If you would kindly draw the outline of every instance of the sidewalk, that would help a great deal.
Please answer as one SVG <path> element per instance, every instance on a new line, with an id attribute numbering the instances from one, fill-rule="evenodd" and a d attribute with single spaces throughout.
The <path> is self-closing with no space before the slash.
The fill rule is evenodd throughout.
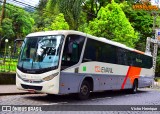
<path id="1" fill-rule="evenodd" d="M 0 96 L 5 95 L 13 95 L 22 94 L 26 94 L 30 92 L 19 90 L 17 89 L 16 85 L 0 85 Z"/>

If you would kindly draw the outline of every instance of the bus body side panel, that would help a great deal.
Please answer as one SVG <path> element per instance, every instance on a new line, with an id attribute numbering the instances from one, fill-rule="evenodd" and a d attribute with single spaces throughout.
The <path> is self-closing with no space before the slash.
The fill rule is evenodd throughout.
<path id="1" fill-rule="evenodd" d="M 138 85 L 139 87 L 143 87 L 150 86 L 153 80 L 153 78 L 152 69 L 134 68 L 133 66 L 129 71 L 129 66 L 118 65 L 106 63 L 96 62 L 87 62 L 85 63 L 81 63 L 78 68 L 78 73 L 75 73 L 75 68 L 76 70 L 77 66 L 70 68 L 67 69 L 61 72 L 60 79 L 60 94 L 75 93 L 79 92 L 80 87 L 85 77 L 91 77 L 93 80 L 93 91 L 114 90 L 121 89 L 128 89 L 132 88 L 133 83 L 135 78 L 138 78 Z M 136 73 L 135 69 L 138 69 L 138 76 Z M 105 70 L 106 68 L 106 72 Z"/>
<path id="2" fill-rule="evenodd" d="M 61 72 L 60 75 L 60 79 L 59 88 L 60 86 L 59 90 L 59 94 L 62 94 L 75 93 L 79 92 L 79 87 L 82 80 L 84 76 L 83 74 L 75 73 Z"/>
<path id="3" fill-rule="evenodd" d="M 74 93 L 78 93 L 80 89 L 80 87 L 83 81 L 86 77 L 89 77 L 93 79 L 93 91 L 100 91 L 107 90 L 118 89 L 121 87 L 118 87 L 117 82 L 117 78 L 118 80 L 117 76 L 113 76 L 97 74 L 93 74 L 77 73 L 73 73 L 61 72 L 60 79 L 60 89 L 59 93 L 62 94 Z"/>
<path id="4" fill-rule="evenodd" d="M 77 73 L 73 73 L 61 72 L 60 79 L 60 94 L 74 93 L 78 93 L 80 89 L 80 87 L 83 81 L 86 77 L 89 77 L 93 79 L 93 91 L 110 90 L 114 88 L 114 89 L 117 88 L 117 84 L 115 84 L 117 81 L 117 77 L 107 76 L 107 75 L 91 74 Z M 112 81 L 110 80 L 111 78 L 112 80 Z"/>
<path id="5" fill-rule="evenodd" d="M 154 75 L 152 67 L 151 69 L 146 69 L 142 68 L 139 80 L 138 87 L 142 88 L 143 87 L 151 86 L 153 82 L 154 78 Z"/>
<path id="6" fill-rule="evenodd" d="M 89 73 L 94 74 L 95 77 L 99 79 L 99 84 L 97 88 L 100 90 L 111 90 L 122 89 L 122 83 L 124 86 L 124 88 L 131 88 L 132 85 L 131 84 L 129 78 L 126 78 L 127 73 L 129 68 L 129 66 L 120 65 L 108 63 L 105 63 L 93 61 L 91 62 L 85 62 L 81 64 L 79 68 L 79 72 L 85 73 Z M 124 82 L 125 79 L 125 84 Z M 85 71 L 84 69 L 85 67 Z M 96 84 L 95 86 L 97 86 Z M 96 80 L 97 82 L 97 79 Z"/>
<path id="7" fill-rule="evenodd" d="M 138 86 L 139 88 L 148 87 L 152 85 L 153 81 L 153 77 L 151 77 L 141 76 L 138 81 Z"/>
<path id="8" fill-rule="evenodd" d="M 83 80 L 87 77 L 91 77 L 93 80 L 93 90 L 94 92 L 108 90 L 117 90 L 121 89 L 121 86 L 125 77 L 126 76 L 110 75 L 94 74 L 75 73 L 73 73 L 61 72 L 60 79 L 60 85 L 59 85 L 60 87 L 59 94 L 77 93 L 79 92 L 81 84 L 82 84 Z M 125 89 L 127 88 L 131 88 L 132 86 L 129 79 L 127 79 L 125 85 Z"/>

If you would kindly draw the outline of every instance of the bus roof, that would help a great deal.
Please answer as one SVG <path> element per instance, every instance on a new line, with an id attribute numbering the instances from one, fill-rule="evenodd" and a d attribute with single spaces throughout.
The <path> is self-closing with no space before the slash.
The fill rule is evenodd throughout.
<path id="1" fill-rule="evenodd" d="M 27 37 L 43 36 L 50 35 L 54 35 L 61 34 L 67 36 L 65 35 L 71 34 L 75 34 L 84 36 L 89 38 L 92 39 L 106 43 L 119 47 L 132 51 L 142 54 L 144 54 L 150 56 L 152 55 L 148 53 L 145 53 L 141 51 L 128 47 L 125 45 L 118 42 L 113 41 L 105 38 L 93 36 L 89 34 L 78 31 L 72 30 L 57 30 L 55 31 L 46 31 L 31 33 L 26 36 Z"/>

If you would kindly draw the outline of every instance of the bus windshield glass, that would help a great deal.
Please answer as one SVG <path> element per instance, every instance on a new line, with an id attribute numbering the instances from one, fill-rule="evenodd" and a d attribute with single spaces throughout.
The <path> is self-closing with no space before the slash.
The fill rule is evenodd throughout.
<path id="1" fill-rule="evenodd" d="M 60 53 L 62 43 L 64 35 L 51 35 L 49 36 L 41 36 L 31 37 L 25 38 L 25 39 L 22 45 L 21 52 L 19 59 L 18 66 L 19 67 L 23 69 L 43 69 L 56 67 L 58 66 Z"/>

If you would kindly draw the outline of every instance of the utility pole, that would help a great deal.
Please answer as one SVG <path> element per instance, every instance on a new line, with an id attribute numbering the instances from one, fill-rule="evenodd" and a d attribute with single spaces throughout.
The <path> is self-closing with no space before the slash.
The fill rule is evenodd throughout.
<path id="1" fill-rule="evenodd" d="M 152 42 L 153 46 L 153 50 L 152 54 L 153 58 L 153 69 L 154 76 L 155 78 L 156 64 L 157 55 L 158 47 L 160 40 L 159 35 L 160 37 L 160 29 L 157 29 L 156 22 L 156 18 L 160 15 L 155 11 L 152 12 L 153 20 L 153 27 L 152 32 L 153 30 L 153 34 L 152 38 L 148 37 L 147 36 L 146 48 L 146 52 L 151 54 L 151 50 L 150 47 Z"/>
<path id="2" fill-rule="evenodd" d="M 153 11 L 151 15 L 153 16 L 153 29 L 152 27 L 153 38 L 156 39 L 155 37 L 157 25 L 156 24 L 156 20 L 159 15 L 160 14 L 155 11 Z"/>
<path id="3" fill-rule="evenodd" d="M 2 22 L 4 18 L 5 14 L 5 8 L 6 0 L 3 1 L 3 2 L 1 14 L 0 21 L 0 28 L 2 26 Z M 1 42 L 2 40 L 5 36 L 2 38 L 1 39 L 2 36 L 0 34 L 0 49 L 1 47 Z"/>
<path id="4" fill-rule="evenodd" d="M 155 76 L 156 65 L 156 61 L 157 55 L 158 47 L 160 44 L 160 29 L 156 29 L 155 32 L 155 37 L 153 38 L 147 37 L 146 48 L 146 53 L 151 54 L 151 45 L 150 45 L 152 42 L 153 46 L 153 53 L 152 51 L 153 59 L 153 68 L 154 78 Z"/>
<path id="5" fill-rule="evenodd" d="M 0 27 L 2 24 L 2 20 L 4 19 L 5 13 L 5 8 L 6 0 L 3 1 L 3 2 L 1 14 L 0 23 Z"/>

